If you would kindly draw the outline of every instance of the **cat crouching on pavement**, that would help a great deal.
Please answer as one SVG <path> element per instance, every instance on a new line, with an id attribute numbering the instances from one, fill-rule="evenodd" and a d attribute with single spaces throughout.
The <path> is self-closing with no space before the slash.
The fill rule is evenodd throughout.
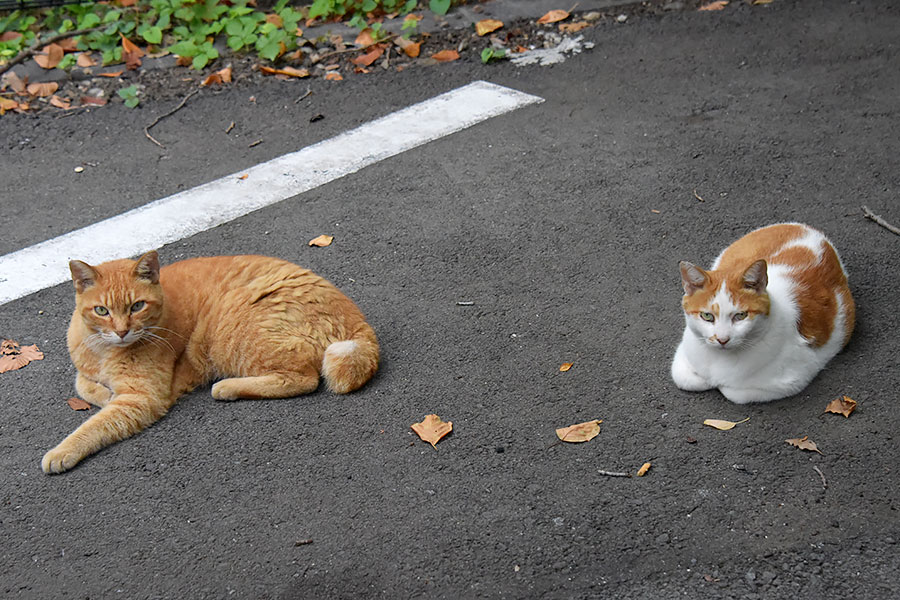
<path id="1" fill-rule="evenodd" d="M 69 262 L 76 291 L 76 306 L 68 332 L 68 348 L 77 371 L 76 388 L 82 399 L 102 408 L 42 458 L 44 473 L 59 473 L 70 469 L 84 458 L 113 443 L 137 433 L 163 417 L 180 396 L 215 378 L 226 377 L 212 386 L 212 397 L 221 400 L 291 397 L 315 391 L 321 375 L 332 392 L 344 394 L 359 388 L 375 375 L 380 353 L 375 334 L 356 305 L 328 281 L 290 262 L 262 256 L 226 256 L 189 259 L 161 268 L 155 250 L 135 261 L 124 259 L 93 266 L 80 261 Z"/>
<path id="2" fill-rule="evenodd" d="M 717 388 L 727 399 L 739 404 L 770 401 L 796 394 L 806 387 L 817 374 L 849 341 L 855 322 L 855 307 L 843 266 L 833 246 L 821 232 L 800 223 L 786 223 L 762 227 L 739 239 L 722 252 L 708 272 L 688 262 L 680 263 L 684 291 L 683 304 L 686 326 L 671 366 L 671 375 L 677 387 L 689 391 L 702 391 Z"/>

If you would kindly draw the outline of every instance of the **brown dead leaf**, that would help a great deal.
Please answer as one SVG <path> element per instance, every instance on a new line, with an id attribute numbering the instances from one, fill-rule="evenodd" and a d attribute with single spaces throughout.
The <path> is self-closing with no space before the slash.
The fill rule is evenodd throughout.
<path id="1" fill-rule="evenodd" d="M 580 22 L 566 23 L 559 23 L 559 31 L 563 33 L 575 33 L 592 25 L 586 21 L 578 21 Z"/>
<path id="2" fill-rule="evenodd" d="M 33 96 L 44 97 L 48 97 L 53 95 L 58 90 L 59 86 L 57 82 L 47 82 L 43 83 L 33 83 L 28 85 L 26 89 L 27 93 Z"/>
<path id="3" fill-rule="evenodd" d="M 366 53 L 358 56 L 351 60 L 352 63 L 360 67 L 368 67 L 384 53 L 384 48 L 377 46 Z"/>
<path id="4" fill-rule="evenodd" d="M 339 73 L 333 71 L 326 74 L 325 77 L 326 80 L 335 81 L 342 81 L 343 79 L 342 75 Z"/>
<path id="5" fill-rule="evenodd" d="M 13 31 L 7 31 L 0 34 L 0 42 L 6 42 L 21 38 L 23 35 L 22 33 Z"/>
<path id="6" fill-rule="evenodd" d="M 122 34 L 120 33 L 122 44 L 122 57 L 126 65 L 126 69 L 131 70 L 135 70 L 141 66 L 141 59 L 146 53 Z"/>
<path id="7" fill-rule="evenodd" d="M 65 52 L 76 52 L 77 50 L 78 42 L 74 38 L 70 37 L 71 38 L 66 38 L 56 42 L 63 50 Z"/>
<path id="8" fill-rule="evenodd" d="M 603 420 L 594 420 L 570 426 L 556 429 L 556 433 L 559 439 L 564 442 L 576 443 L 589 441 L 598 435 L 600 430 L 599 425 Z"/>
<path id="9" fill-rule="evenodd" d="M 326 247 L 330 245 L 333 241 L 333 236 L 323 234 L 309 241 L 308 244 L 310 246 L 322 247 Z"/>
<path id="10" fill-rule="evenodd" d="M 504 23 L 501 21 L 493 19 L 485 19 L 475 23 L 475 30 L 478 36 L 482 36 L 495 31 L 503 27 Z"/>
<path id="11" fill-rule="evenodd" d="M 34 55 L 35 62 L 44 69 L 51 69 L 56 67 L 64 57 L 64 49 L 56 43 L 50 44 L 42 49 L 41 53 Z"/>
<path id="12" fill-rule="evenodd" d="M 11 90 L 19 94 L 25 93 L 26 87 L 26 83 L 13 71 L 9 71 L 2 76 L 3 86 L 8 86 Z"/>
<path id="13" fill-rule="evenodd" d="M 802 450 L 813 451 L 822 454 L 822 452 L 818 449 L 816 444 L 812 441 L 808 440 L 808 436 L 804 436 L 803 438 L 794 438 L 785 440 L 785 442 Z"/>
<path id="14" fill-rule="evenodd" d="M 432 58 L 440 62 L 447 62 L 454 61 L 459 59 L 459 55 L 457 51 L 450 49 L 440 51 L 432 55 Z"/>
<path id="15" fill-rule="evenodd" d="M 277 14 L 268 14 L 265 18 L 265 22 L 272 24 L 279 29 L 283 27 L 283 19 Z"/>
<path id="16" fill-rule="evenodd" d="M 44 359 L 44 354 L 34 345 L 20 347 L 18 343 L 12 340 L 3 340 L 0 344 L 0 373 L 20 369 L 33 361 Z"/>
<path id="17" fill-rule="evenodd" d="M 120 77 L 124 72 L 124 70 L 119 70 L 117 71 L 98 73 L 97 76 L 112 78 Z M 189 65 L 191 60 L 189 57 L 188 63 Z"/>
<path id="18" fill-rule="evenodd" d="M 216 84 L 220 85 L 226 83 L 230 83 L 232 79 L 232 71 L 231 67 L 226 67 L 211 74 L 200 83 L 201 87 Z"/>
<path id="19" fill-rule="evenodd" d="M 249 174 L 243 174 L 237 177 L 240 180 L 246 180 L 249 176 Z"/>
<path id="20" fill-rule="evenodd" d="M 50 104 L 58 108 L 65 109 L 71 109 L 72 107 L 70 102 L 62 99 L 58 96 L 54 94 L 49 101 Z"/>
<path id="21" fill-rule="evenodd" d="M 10 110 L 14 110 L 19 107 L 19 103 L 14 100 L 0 97 L 0 115 L 4 114 L 5 112 Z"/>
<path id="22" fill-rule="evenodd" d="M 404 21 L 412 21 L 410 20 L 420 21 L 423 19 L 423 15 L 411 13 L 409 13 L 404 17 Z"/>
<path id="23" fill-rule="evenodd" d="M 548 24 L 553 23 L 564 20 L 570 16 L 570 13 L 564 10 L 551 10 L 537 20 L 537 24 Z"/>
<path id="24" fill-rule="evenodd" d="M 708 419 L 704 420 L 703 424 L 709 426 L 713 427 L 719 430 L 729 430 L 733 428 L 737 425 L 745 422 L 751 419 L 749 417 L 737 422 L 733 422 L 715 419 Z"/>
<path id="25" fill-rule="evenodd" d="M 415 423 L 411 425 L 412 430 L 424 441 L 429 442 L 436 450 L 436 443 L 441 439 L 452 431 L 452 422 L 444 422 L 437 414 L 430 414 L 425 416 L 424 420 L 419 423 Z"/>
<path id="26" fill-rule="evenodd" d="M 714 11 L 723 10 L 725 6 L 729 4 L 729 0 L 716 0 L 716 1 L 703 5 L 698 8 L 699 11 Z"/>
<path id="27" fill-rule="evenodd" d="M 651 462 L 645 462 L 640 468 L 637 472 L 636 475 L 637 477 L 641 477 L 645 475 L 649 470 L 651 467 Z"/>
<path id="28" fill-rule="evenodd" d="M 411 58 L 415 58 L 419 56 L 420 50 L 421 42 L 413 42 L 401 36 L 394 39 L 394 43 L 403 50 L 406 55 Z"/>
<path id="29" fill-rule="evenodd" d="M 565 372 L 569 371 L 572 367 L 574 363 L 570 363 L 566 362 L 568 363 L 563 363 L 559 368 L 560 373 L 561 372 Z"/>
<path id="30" fill-rule="evenodd" d="M 858 402 L 847 396 L 843 396 L 832 401 L 826 407 L 825 412 L 840 414 L 848 418 L 852 412 L 856 409 Z"/>
<path id="31" fill-rule="evenodd" d="M 310 74 L 307 69 L 300 69 L 288 66 L 278 69 L 261 65 L 259 68 L 260 72 L 267 75 L 284 75 L 284 76 L 301 78 L 308 77 Z"/>
<path id="32" fill-rule="evenodd" d="M 91 405 L 85 401 L 77 397 L 73 397 L 66 400 L 67 403 L 72 410 L 80 411 L 83 410 L 90 410 Z"/>
<path id="33" fill-rule="evenodd" d="M 86 105 L 105 106 L 107 103 L 107 99 L 102 97 L 90 96 L 83 96 L 81 99 L 81 104 Z"/>
<path id="34" fill-rule="evenodd" d="M 96 66 L 97 62 L 91 55 L 89 52 L 80 52 L 76 60 L 76 65 L 83 68 L 87 68 L 91 67 Z"/>
<path id="35" fill-rule="evenodd" d="M 361 31 L 354 41 L 354 44 L 358 46 L 363 47 L 369 46 L 374 44 L 375 40 L 372 35 L 372 28 L 366 28 Z"/>

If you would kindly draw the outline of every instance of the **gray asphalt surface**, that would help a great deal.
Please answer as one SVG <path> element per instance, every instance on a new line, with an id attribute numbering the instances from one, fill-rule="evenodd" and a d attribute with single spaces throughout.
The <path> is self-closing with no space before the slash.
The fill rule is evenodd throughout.
<path id="1" fill-rule="evenodd" d="M 900 238 L 862 217 L 861 204 L 900 225 L 900 9 L 894 2 L 778 1 L 760 8 L 736 2 L 720 13 L 674 12 L 585 30 L 597 47 L 552 68 L 461 62 L 340 82 L 313 82 L 310 98 L 294 104 L 308 84 L 280 82 L 201 95 L 153 130 L 166 151 L 145 140 L 142 127 L 175 104 L 146 102 L 136 111 L 119 105 L 69 117 L 0 117 L 1 255 L 326 138 L 478 78 L 538 95 L 546 100 L 409 152 L 287 201 L 161 249 L 164 262 L 200 255 L 261 252 L 295 261 L 332 280 L 360 305 L 380 336 L 384 363 L 374 381 L 346 398 L 323 391 L 285 401 L 218 403 L 200 388 L 149 430 L 103 451 L 62 476 L 41 474 L 40 457 L 86 418 L 64 404 L 75 388 L 64 336 L 74 299 L 67 284 L 0 306 L 0 336 L 40 345 L 47 358 L 0 377 L 0 532 L 0 594 L 9 598 L 840 598 L 900 598 L 897 371 Z M 716 392 L 693 394 L 678 391 L 668 378 L 668 363 L 681 334 L 679 258 L 707 265 L 724 246 L 754 227 L 789 219 L 824 229 L 842 254 L 858 307 L 858 327 L 850 344 L 802 394 L 761 406 L 733 406 Z M 432 449 L 408 428 L 432 411 L 453 422 L 455 431 Z M 555 445 L 554 428 L 602 418 L 601 435 L 584 445 Z M 845 393 L 860 402 L 851 418 L 822 413 L 827 401 Z M 751 420 L 726 433 L 700 425 L 705 418 L 745 419 Z M 650 459 L 654 466 L 644 478 L 609 478 L 597 471 L 633 471 Z M 824 454 L 801 452 L 783 441 L 808 434 Z M 305 242 L 325 231 L 336 237 L 331 248 L 309 248 Z"/>

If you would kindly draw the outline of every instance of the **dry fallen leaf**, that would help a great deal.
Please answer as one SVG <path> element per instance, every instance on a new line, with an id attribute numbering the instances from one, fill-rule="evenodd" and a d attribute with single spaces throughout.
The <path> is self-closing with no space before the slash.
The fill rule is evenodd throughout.
<path id="1" fill-rule="evenodd" d="M 58 108 L 65 109 L 71 109 L 72 107 L 70 102 L 62 99 L 56 95 L 52 95 L 49 101 L 50 104 Z"/>
<path id="2" fill-rule="evenodd" d="M 785 440 L 785 442 L 800 449 L 804 450 L 817 452 L 822 455 L 822 452 L 818 449 L 816 444 L 812 441 L 808 440 L 808 436 L 804 436 L 803 438 L 794 438 Z"/>
<path id="3" fill-rule="evenodd" d="M 39 351 L 36 345 L 20 347 L 18 343 L 12 340 L 3 340 L 0 344 L 0 373 L 19 369 L 36 360 L 40 360 L 44 358 L 43 352 Z"/>
<path id="4" fill-rule="evenodd" d="M 323 234 L 309 241 L 308 244 L 309 246 L 324 247 L 329 246 L 333 241 L 333 236 Z"/>
<path id="5" fill-rule="evenodd" d="M 283 19 L 277 14 L 268 14 L 265 18 L 265 22 L 273 25 L 279 29 L 283 27 Z"/>
<path id="6" fill-rule="evenodd" d="M 575 443 L 589 441 L 598 435 L 600 430 L 599 425 L 603 420 L 594 420 L 562 428 L 556 429 L 556 434 L 561 441 Z"/>
<path id="7" fill-rule="evenodd" d="M 232 79 L 232 71 L 231 67 L 227 67 L 214 72 L 201 82 L 201 87 L 216 84 L 230 83 Z"/>
<path id="8" fill-rule="evenodd" d="M 88 105 L 103 106 L 107 104 L 107 99 L 102 97 L 90 96 L 83 96 L 81 99 L 81 105 Z"/>
<path id="9" fill-rule="evenodd" d="M 399 35 L 394 41 L 395 44 L 401 48 L 408 57 L 413 58 L 419 57 L 421 42 L 413 42 Z"/>
<path id="10" fill-rule="evenodd" d="M 561 372 L 565 372 L 571 369 L 573 365 L 573 363 L 563 363 L 559 368 L 560 373 Z"/>
<path id="11" fill-rule="evenodd" d="M 9 71 L 2 76 L 2 86 L 7 86 L 14 92 L 21 94 L 25 92 L 26 84 L 14 71 Z"/>
<path id="12" fill-rule="evenodd" d="M 748 417 L 738 422 L 733 422 L 715 419 L 708 419 L 704 420 L 703 424 L 713 427 L 720 430 L 729 430 L 733 428 L 738 424 L 744 423 L 751 418 Z"/>
<path id="13" fill-rule="evenodd" d="M 26 91 L 31 95 L 41 97 L 48 97 L 53 95 L 58 90 L 59 86 L 57 82 L 46 82 L 44 83 L 32 83 L 27 86 Z"/>
<path id="14" fill-rule="evenodd" d="M 725 6 L 729 4 L 728 0 L 717 0 L 710 3 L 699 7 L 698 10 L 703 11 L 712 11 L 723 10 Z"/>
<path id="15" fill-rule="evenodd" d="M 76 65 L 83 68 L 87 68 L 91 67 L 96 66 L 97 62 L 95 60 L 90 54 L 89 52 L 80 52 L 76 60 Z"/>
<path id="16" fill-rule="evenodd" d="M 52 69 L 56 67 L 64 57 L 64 49 L 56 43 L 50 44 L 44 48 L 41 53 L 35 55 L 34 60 L 40 66 L 45 69 Z"/>
<path id="17" fill-rule="evenodd" d="M 475 30 L 478 36 L 482 36 L 495 31 L 503 27 L 504 23 L 501 21 L 493 19 L 485 19 L 475 23 Z"/>
<path id="18" fill-rule="evenodd" d="M 564 10 L 551 10 L 537 20 L 537 23 L 542 24 L 546 24 L 558 22 L 568 18 L 570 13 Z"/>
<path id="19" fill-rule="evenodd" d="M 568 23 L 560 23 L 559 28 L 560 32 L 565 33 L 575 33 L 584 29 L 591 26 L 589 22 L 585 21 L 578 21 L 580 22 Z"/>
<path id="20" fill-rule="evenodd" d="M 290 66 L 286 66 L 280 69 L 264 66 L 260 66 L 259 69 L 263 74 L 272 75 L 282 75 L 290 77 L 304 78 L 310 75 L 309 71 L 306 69 L 300 69 Z"/>
<path id="21" fill-rule="evenodd" d="M 753 0 L 752 4 L 755 5 L 765 5 L 769 4 L 773 2 L 773 0 Z"/>
<path id="22" fill-rule="evenodd" d="M 442 438 L 452 431 L 452 422 L 444 422 L 437 414 L 428 414 L 421 423 L 414 423 L 411 427 L 416 434 L 424 441 L 429 442 L 436 450 L 436 443 Z"/>
<path id="23" fill-rule="evenodd" d="M 453 61 L 459 59 L 459 55 L 457 51 L 450 49 L 440 51 L 432 55 L 432 58 L 440 62 L 446 62 Z"/>
<path id="24" fill-rule="evenodd" d="M 333 71 L 328 73 L 327 73 L 324 78 L 324 79 L 332 81 L 342 81 L 343 79 L 342 75 L 339 73 Z"/>
<path id="25" fill-rule="evenodd" d="M 370 65 L 381 56 L 384 54 L 384 48 L 376 46 L 366 53 L 356 57 L 351 60 L 352 63 L 360 67 L 366 67 Z"/>
<path id="26" fill-rule="evenodd" d="M 651 467 L 651 462 L 645 462 L 636 473 L 637 477 L 641 477 L 645 475 L 649 470 Z"/>
<path id="27" fill-rule="evenodd" d="M 72 397 L 66 401 L 71 409 L 76 411 L 87 410 L 91 408 L 90 404 L 81 399 L 76 397 Z"/>
<path id="28" fill-rule="evenodd" d="M 372 35 L 372 28 L 366 28 L 360 32 L 354 41 L 354 44 L 361 47 L 372 45 L 376 42 Z"/>
<path id="29" fill-rule="evenodd" d="M 19 103 L 14 100 L 0 97 L 0 115 L 4 114 L 7 110 L 13 110 L 19 107 Z"/>
<path id="30" fill-rule="evenodd" d="M 832 401 L 826 407 L 825 412 L 829 412 L 843 415 L 843 416 L 848 417 L 857 408 L 857 402 L 848 396 L 843 396 Z"/>
<path id="31" fill-rule="evenodd" d="M 119 70 L 117 71 L 98 73 L 97 76 L 105 77 L 114 78 L 121 76 L 124 72 L 124 70 Z M 189 60 L 188 64 L 190 64 L 190 58 L 187 59 Z"/>
<path id="32" fill-rule="evenodd" d="M 141 66 L 141 57 L 143 57 L 145 53 L 141 49 L 122 34 L 120 33 L 122 44 L 122 57 L 126 64 L 126 69 L 131 70 L 135 70 Z"/>

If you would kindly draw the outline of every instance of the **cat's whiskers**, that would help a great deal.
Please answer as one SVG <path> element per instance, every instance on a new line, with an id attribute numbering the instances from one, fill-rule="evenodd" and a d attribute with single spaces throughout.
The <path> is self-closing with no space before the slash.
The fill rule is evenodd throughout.
<path id="1" fill-rule="evenodd" d="M 174 354 L 175 350 L 171 343 L 163 337 L 152 332 L 148 331 L 149 327 L 139 331 L 139 339 L 148 341 L 159 347 L 165 347 Z"/>
<path id="2" fill-rule="evenodd" d="M 147 330 L 152 330 L 154 329 L 168 332 L 179 337 L 183 340 L 187 341 L 186 337 L 173 330 L 164 327 L 158 326 L 146 326 L 142 329 Z"/>

